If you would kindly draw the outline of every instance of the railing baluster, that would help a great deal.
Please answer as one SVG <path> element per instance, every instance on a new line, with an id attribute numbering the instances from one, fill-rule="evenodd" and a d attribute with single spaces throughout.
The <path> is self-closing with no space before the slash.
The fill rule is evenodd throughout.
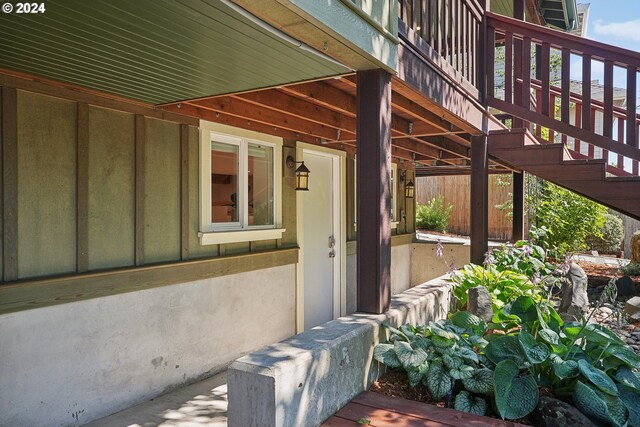
<path id="1" fill-rule="evenodd" d="M 437 46 L 436 50 L 441 56 L 443 52 L 442 46 L 443 48 L 442 41 L 442 30 L 443 32 L 442 23 L 442 4 L 443 0 L 436 0 L 437 4 L 437 12 L 436 10 L 437 21 L 436 25 L 437 27 Z"/>
<path id="2" fill-rule="evenodd" d="M 428 0 L 429 4 L 428 17 L 428 29 L 430 36 L 429 35 L 430 41 L 430 45 L 437 51 L 436 42 L 436 30 L 435 9 L 436 7 L 434 3 L 435 0 Z"/>
<path id="3" fill-rule="evenodd" d="M 505 86 L 505 101 L 511 103 L 513 102 L 513 36 L 511 32 L 507 32 L 505 35 L 505 78 L 504 82 Z"/>
<path id="4" fill-rule="evenodd" d="M 592 58 L 590 54 L 583 54 L 582 65 L 582 102 L 583 106 L 582 113 L 583 114 L 582 121 L 582 128 L 588 130 L 593 130 L 591 119 L 591 60 Z"/>
<path id="5" fill-rule="evenodd" d="M 401 20 L 406 23 L 408 22 L 407 15 L 407 4 L 408 0 L 399 0 L 399 8 L 400 12 Z"/>
<path id="6" fill-rule="evenodd" d="M 603 125 L 603 135 L 609 138 L 612 138 L 613 114 L 613 61 L 609 60 L 605 60 L 604 65 L 604 102 Z"/>
<path id="7" fill-rule="evenodd" d="M 551 118 L 555 118 L 555 108 L 556 96 L 551 94 L 549 102 L 547 107 L 551 109 Z M 553 129 L 549 128 L 549 141 L 551 142 L 555 142 L 555 133 Z"/>
<path id="8" fill-rule="evenodd" d="M 420 33 L 422 38 L 427 41 L 429 33 L 428 26 L 427 10 L 428 6 L 428 0 L 420 0 L 420 8 L 421 12 L 420 17 L 420 25 L 421 29 Z"/>
<path id="9" fill-rule="evenodd" d="M 456 0 L 457 5 L 456 16 L 456 30 L 454 33 L 456 37 L 456 44 L 457 48 L 456 59 L 456 68 L 459 72 L 461 68 L 462 48 L 461 42 L 462 24 L 462 17 L 461 19 L 463 8 L 463 0 Z M 487 46 L 491 46 L 490 44 Z"/>
<path id="10" fill-rule="evenodd" d="M 479 33 L 478 28 L 478 24 L 474 17 L 472 28 L 472 55 L 473 53 L 472 62 L 472 82 L 474 86 L 478 85 L 477 67 L 478 63 L 478 37 Z"/>
<path id="11" fill-rule="evenodd" d="M 522 74 L 521 105 L 528 110 L 530 109 L 530 100 L 531 78 L 531 37 L 523 37 L 522 54 Z"/>
<path id="12" fill-rule="evenodd" d="M 486 71 L 487 81 L 487 95 L 492 97 L 495 96 L 495 40 L 496 38 L 495 33 L 495 29 L 491 27 L 487 27 L 487 38 L 486 42 L 487 46 L 487 53 Z"/>
<path id="13" fill-rule="evenodd" d="M 570 65 L 571 53 L 569 49 L 563 48 L 562 52 L 561 73 L 561 88 L 562 92 L 561 103 L 561 120 L 566 123 L 569 123 L 570 119 Z"/>
<path id="14" fill-rule="evenodd" d="M 625 143 L 624 142 L 625 122 L 623 117 L 618 117 L 617 136 L 617 142 L 621 143 Z M 621 154 L 617 154 L 617 167 L 620 169 L 624 169 L 624 158 Z"/>
<path id="15" fill-rule="evenodd" d="M 543 42 L 541 46 L 541 53 L 540 57 L 541 61 L 540 67 L 541 77 L 541 96 L 542 114 L 546 116 L 550 116 L 549 106 L 550 92 L 550 44 L 547 42 Z"/>
<path id="16" fill-rule="evenodd" d="M 468 71 L 468 66 L 469 62 L 468 58 L 469 52 L 468 35 L 467 37 L 468 31 L 468 26 L 469 24 L 467 11 L 467 7 L 468 6 L 464 5 L 464 9 L 462 14 L 463 22 L 463 32 L 462 37 L 463 51 L 462 55 L 463 59 L 462 70 L 463 68 L 463 74 L 467 80 L 469 76 Z"/>
<path id="17" fill-rule="evenodd" d="M 576 103 L 575 114 L 574 124 L 576 128 L 581 128 L 582 118 L 582 104 L 580 103 Z M 581 144 L 580 140 L 576 138 L 575 141 L 575 146 L 574 150 L 580 153 Z"/>
<path id="18" fill-rule="evenodd" d="M 637 96 L 637 69 L 633 66 L 627 66 L 627 93 L 626 97 L 627 101 L 627 115 L 626 119 L 627 123 L 627 138 L 626 143 L 639 148 L 637 142 L 637 134 L 636 105 L 635 107 Z"/>
<path id="19" fill-rule="evenodd" d="M 418 9 L 416 5 L 416 3 L 420 1 L 421 0 L 412 0 L 411 3 L 411 11 L 412 29 L 416 30 L 418 27 L 418 17 L 417 13 Z"/>

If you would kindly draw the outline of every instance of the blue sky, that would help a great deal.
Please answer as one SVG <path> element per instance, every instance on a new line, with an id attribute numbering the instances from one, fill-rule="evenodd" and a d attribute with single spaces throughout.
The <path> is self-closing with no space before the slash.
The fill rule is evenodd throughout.
<path id="1" fill-rule="evenodd" d="M 586 37 L 608 44 L 640 52 L 640 0 L 594 0 L 586 1 L 578 0 L 578 3 L 590 3 L 590 7 Z M 620 87 L 626 87 L 626 76 L 624 72 L 616 67 L 614 71 L 614 85 Z M 602 83 L 604 73 L 602 65 L 594 61 L 592 68 L 592 79 L 597 79 Z M 572 62 L 571 78 L 580 79 L 580 61 Z M 637 98 L 636 105 L 640 105 L 640 97 Z"/>
<path id="2" fill-rule="evenodd" d="M 587 37 L 606 43 L 637 51 L 640 51 L 640 0 L 600 0 L 580 1 L 577 3 L 591 3 L 587 33 Z"/>

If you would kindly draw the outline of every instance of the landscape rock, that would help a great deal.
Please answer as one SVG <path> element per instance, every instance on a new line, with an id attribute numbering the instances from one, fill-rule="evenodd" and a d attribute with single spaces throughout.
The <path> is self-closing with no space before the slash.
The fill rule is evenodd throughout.
<path id="1" fill-rule="evenodd" d="M 640 297 L 634 297 L 630 299 L 625 303 L 624 312 L 633 317 L 634 317 L 634 315 L 640 312 Z"/>
<path id="2" fill-rule="evenodd" d="M 616 282 L 617 291 L 619 297 L 623 297 L 634 296 L 636 295 L 636 290 L 635 285 L 632 279 L 628 276 L 620 277 Z"/>
<path id="3" fill-rule="evenodd" d="M 493 316 L 492 302 L 491 297 L 486 287 L 482 286 L 478 286 L 469 289 L 468 296 L 467 310 L 471 313 L 488 322 L 492 320 Z"/>
<path id="4" fill-rule="evenodd" d="M 586 273 L 577 263 L 573 262 L 569 270 L 563 279 L 563 283 L 561 291 L 562 298 L 558 312 L 565 321 L 579 320 L 582 316 L 586 314 L 589 309 L 589 302 L 587 290 L 588 280 Z"/>
<path id="5" fill-rule="evenodd" d="M 536 426 L 543 427 L 572 426 L 570 427 L 597 427 L 590 419 L 580 412 L 577 408 L 562 401 L 546 396 L 541 396 L 538 404 L 532 414 Z"/>

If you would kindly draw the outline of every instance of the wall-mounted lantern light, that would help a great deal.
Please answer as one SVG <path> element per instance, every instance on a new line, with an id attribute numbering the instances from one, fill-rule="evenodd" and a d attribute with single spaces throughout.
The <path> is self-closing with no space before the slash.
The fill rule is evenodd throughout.
<path id="1" fill-rule="evenodd" d="M 408 198 L 413 198 L 414 196 L 414 184 L 412 180 L 410 180 L 406 183 L 405 188 L 405 197 Z"/>
<path id="2" fill-rule="evenodd" d="M 296 176 L 296 191 L 309 191 L 308 184 L 309 184 L 308 180 L 309 178 L 310 170 L 305 166 L 304 161 L 296 162 L 292 156 L 288 156 L 286 160 L 286 166 L 291 169 L 298 163 L 301 165 L 295 170 Z"/>

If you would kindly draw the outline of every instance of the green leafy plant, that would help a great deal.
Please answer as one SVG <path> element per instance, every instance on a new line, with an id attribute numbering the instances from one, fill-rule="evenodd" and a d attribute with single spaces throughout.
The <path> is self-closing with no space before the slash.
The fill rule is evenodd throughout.
<path id="1" fill-rule="evenodd" d="M 608 213 L 604 214 L 605 221 L 599 236 L 587 236 L 586 241 L 592 250 L 596 250 L 603 253 L 615 253 L 620 250 L 624 236 L 624 227 L 622 219 L 615 215 Z"/>
<path id="2" fill-rule="evenodd" d="M 632 262 L 628 264 L 619 268 L 619 272 L 624 275 L 633 276 L 635 276 L 640 275 L 640 263 L 634 263 Z"/>
<path id="3" fill-rule="evenodd" d="M 414 387 L 421 383 L 425 385 L 434 399 L 439 400 L 451 397 L 454 391 L 462 388 L 455 398 L 454 408 L 482 415 L 486 412 L 487 406 L 486 396 L 493 394 L 493 373 L 486 360 L 477 354 L 487 343 L 482 336 L 486 331 L 486 324 L 480 319 L 468 312 L 458 312 L 448 320 L 441 320 L 425 326 L 416 326 L 404 325 L 398 329 L 385 325 L 391 336 L 388 343 L 378 344 L 374 350 L 374 359 L 393 369 L 400 369 L 407 372 L 410 386 Z"/>
<path id="4" fill-rule="evenodd" d="M 548 231 L 547 239 L 550 246 L 558 253 L 552 254 L 557 258 L 561 258 L 566 253 L 579 251 L 589 248 L 586 239 L 590 236 L 601 236 L 601 230 L 606 220 L 605 215 L 607 211 L 606 207 L 549 182 L 544 181 L 541 185 L 541 189 L 534 211 L 534 223 L 540 227 L 544 226 Z"/>
<path id="5" fill-rule="evenodd" d="M 416 210 L 416 225 L 418 228 L 443 232 L 446 232 L 449 224 L 449 221 L 453 205 L 449 203 L 445 203 L 443 196 L 439 196 L 432 199 L 424 205 L 418 204 Z"/>

